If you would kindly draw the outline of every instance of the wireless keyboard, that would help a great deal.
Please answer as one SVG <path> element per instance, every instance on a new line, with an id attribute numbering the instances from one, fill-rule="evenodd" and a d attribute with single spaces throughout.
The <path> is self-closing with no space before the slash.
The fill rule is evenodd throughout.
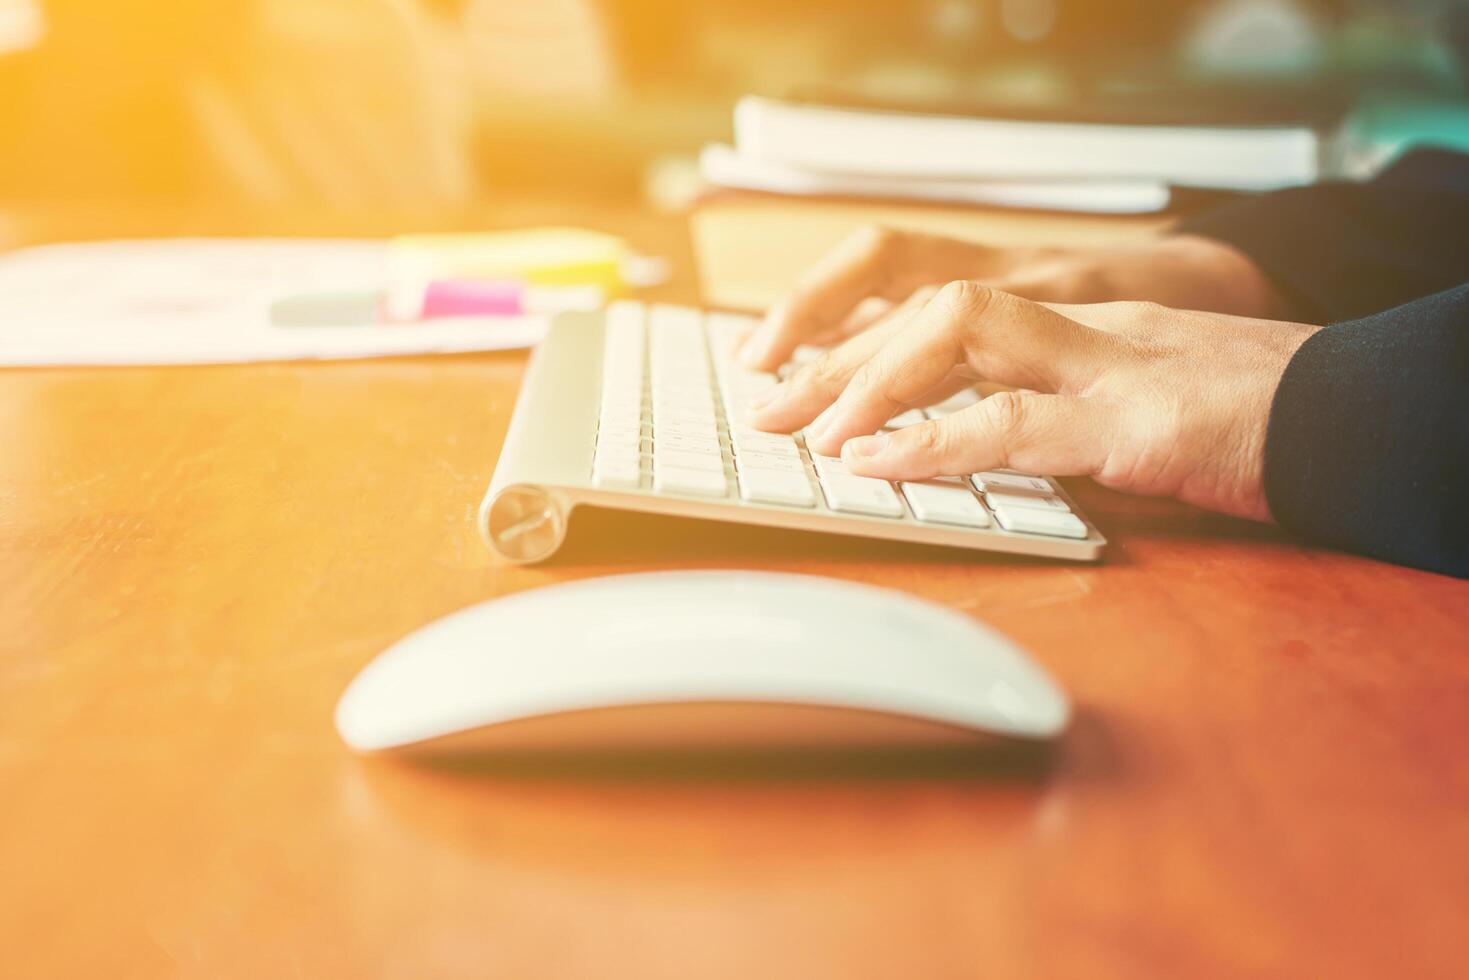
<path id="1" fill-rule="evenodd" d="M 809 452 L 802 437 L 762 432 L 744 425 L 744 406 L 755 393 L 778 382 L 777 375 L 746 369 L 733 358 L 734 339 L 752 322 L 746 317 L 674 306 L 616 302 L 604 312 L 560 315 L 532 356 L 501 455 L 480 511 L 481 532 L 494 551 L 515 562 L 547 559 L 563 542 L 572 509 L 583 505 L 909 542 L 1079 560 L 1099 559 L 1106 541 L 1057 484 L 1047 477 L 1004 471 L 920 482 L 896 483 L 852 475 L 839 459 Z M 958 411 L 980 397 L 970 390 L 937 406 L 904 412 L 888 424 L 897 428 Z"/>

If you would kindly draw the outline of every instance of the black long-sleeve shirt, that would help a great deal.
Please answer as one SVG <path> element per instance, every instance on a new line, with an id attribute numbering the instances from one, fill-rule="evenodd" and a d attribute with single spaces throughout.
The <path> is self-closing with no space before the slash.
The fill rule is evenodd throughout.
<path id="1" fill-rule="evenodd" d="M 1282 526 L 1322 543 L 1407 565 L 1469 578 L 1469 156 L 1440 151 L 1421 151 L 1408 156 L 1367 184 L 1326 183 L 1241 201 L 1183 222 L 1180 230 L 1226 242 L 1250 256 L 1275 283 L 1297 321 L 1331 324 L 1308 339 L 1290 361 L 1273 400 L 1265 456 L 1265 493 L 1273 514 Z"/>

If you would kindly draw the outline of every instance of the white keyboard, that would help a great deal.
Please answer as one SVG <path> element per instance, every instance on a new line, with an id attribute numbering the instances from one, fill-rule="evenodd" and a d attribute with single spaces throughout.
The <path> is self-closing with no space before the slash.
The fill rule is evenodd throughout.
<path id="1" fill-rule="evenodd" d="M 744 424 L 744 406 L 757 393 L 779 381 L 777 375 L 745 369 L 732 355 L 735 338 L 750 323 L 748 318 L 681 307 L 618 302 L 601 314 L 568 314 L 557 319 L 531 361 L 501 457 L 480 513 L 485 539 L 503 556 L 520 562 L 545 559 L 561 545 L 572 508 L 582 504 L 815 531 L 1082 560 L 1098 559 L 1106 541 L 1050 478 L 1003 471 L 914 483 L 895 483 L 850 474 L 840 459 L 810 453 L 800 435 L 763 433 Z M 979 396 L 968 390 L 934 407 L 905 412 L 888 423 L 893 429 L 939 417 L 973 404 Z"/>

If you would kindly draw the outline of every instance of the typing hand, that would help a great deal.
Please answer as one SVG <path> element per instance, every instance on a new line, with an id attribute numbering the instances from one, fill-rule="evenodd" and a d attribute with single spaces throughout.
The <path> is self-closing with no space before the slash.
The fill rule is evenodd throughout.
<path id="1" fill-rule="evenodd" d="M 1252 519 L 1270 519 L 1262 487 L 1266 426 L 1274 392 L 1291 354 L 1319 327 L 1171 309 L 1144 302 L 1057 306 L 1033 302 L 968 281 L 950 282 L 909 319 L 867 331 L 827 352 L 752 404 L 750 422 L 761 429 L 786 432 L 806 427 L 806 444 L 819 454 L 841 455 L 852 473 L 895 480 L 917 480 L 1005 468 L 1050 475 L 1089 475 L 1108 487 L 1141 494 L 1170 495 L 1202 507 Z M 1000 392 L 946 418 L 875 435 L 887 420 L 909 407 L 930 403 L 979 378 L 1022 390 Z"/>
<path id="2" fill-rule="evenodd" d="M 1129 299 L 1154 301 L 1170 306 L 1266 317 L 1278 315 L 1283 305 L 1270 282 L 1247 257 L 1225 244 L 1194 236 L 1166 237 L 1127 247 L 1106 249 L 994 248 L 943 237 L 871 227 L 853 235 L 804 276 L 798 286 L 773 308 L 742 345 L 739 356 L 748 366 L 769 370 L 783 363 L 801 343 L 827 344 L 895 318 L 905 319 L 946 281 L 971 279 L 1029 299 L 1049 302 L 1090 303 Z"/>

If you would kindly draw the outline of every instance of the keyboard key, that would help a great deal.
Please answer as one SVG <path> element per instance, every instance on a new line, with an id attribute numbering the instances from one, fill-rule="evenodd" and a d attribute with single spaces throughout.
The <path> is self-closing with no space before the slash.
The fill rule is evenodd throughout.
<path id="1" fill-rule="evenodd" d="M 644 454 L 641 447 L 635 444 L 599 444 L 593 460 L 598 463 L 605 461 L 616 463 L 637 464 L 643 458 Z"/>
<path id="2" fill-rule="evenodd" d="M 790 473 L 805 473 L 805 467 L 798 455 L 788 455 L 754 452 L 737 452 L 735 454 L 736 466 L 741 469 L 759 469 Z"/>
<path id="3" fill-rule="evenodd" d="M 609 411 L 628 410 L 641 411 L 643 400 L 641 390 L 634 388 L 629 389 L 612 389 L 604 390 L 599 401 L 599 407 L 604 415 Z"/>
<path id="4" fill-rule="evenodd" d="M 645 447 L 642 442 L 634 440 L 599 440 L 596 447 L 596 455 L 601 458 L 635 461 L 640 457 Z"/>
<path id="5" fill-rule="evenodd" d="M 725 497 L 728 491 L 726 480 L 723 472 L 704 469 L 689 469 L 666 465 L 659 467 L 655 460 L 654 481 L 655 489 L 660 492 L 671 492 L 713 497 Z"/>
<path id="6" fill-rule="evenodd" d="M 667 385 L 660 385 L 655 382 L 651 390 L 653 404 L 670 406 L 687 405 L 707 405 L 712 408 L 714 404 L 713 392 L 711 388 L 686 385 L 679 386 Z"/>
<path id="7" fill-rule="evenodd" d="M 986 503 L 993 509 L 1005 507 L 1015 507 L 1069 513 L 1070 509 L 1064 501 L 1052 494 L 1007 492 L 991 490 L 985 493 Z"/>
<path id="8" fill-rule="evenodd" d="M 718 437 L 718 427 L 712 423 L 672 421 L 664 419 L 660 421 L 657 431 L 660 436 L 679 436 L 701 438 L 717 441 Z"/>
<path id="9" fill-rule="evenodd" d="M 637 458 L 631 461 L 608 459 L 599 456 L 594 465 L 593 474 L 593 485 L 600 488 L 638 489 L 641 485 L 641 468 Z"/>
<path id="10" fill-rule="evenodd" d="M 838 457 L 825 456 L 812 452 L 810 456 L 813 464 L 822 477 L 829 475 L 840 477 L 860 478 L 850 473 L 842 459 Z"/>
<path id="11" fill-rule="evenodd" d="M 598 427 L 599 439 L 605 434 L 608 438 L 631 438 L 636 435 L 647 435 L 642 431 L 641 420 L 635 416 L 610 416 L 602 419 Z"/>
<path id="12" fill-rule="evenodd" d="M 648 325 L 650 333 L 656 337 L 661 335 L 669 339 L 695 339 L 702 346 L 704 339 L 703 324 L 704 318 L 700 310 L 694 308 L 660 304 L 650 306 L 648 313 Z"/>
<path id="13" fill-rule="evenodd" d="M 896 493 L 886 481 L 827 472 L 818 471 L 821 485 L 829 507 L 834 511 L 897 518 L 904 516 L 904 509 Z"/>
<path id="14" fill-rule="evenodd" d="M 675 389 L 654 387 L 652 391 L 652 403 L 654 407 L 675 408 L 707 408 L 714 411 L 714 395 L 707 391 L 701 391 L 697 388 L 683 388 Z"/>
<path id="15" fill-rule="evenodd" d="M 732 446 L 737 457 L 744 455 L 780 457 L 796 462 L 800 462 L 800 454 L 795 444 L 787 445 L 776 443 L 754 443 L 732 439 Z"/>
<path id="16" fill-rule="evenodd" d="M 707 331 L 712 345 L 724 352 L 724 356 L 728 356 L 736 340 L 759 325 L 759 319 L 753 316 L 729 313 L 713 312 L 706 316 Z"/>
<path id="17" fill-rule="evenodd" d="M 660 427 L 657 431 L 654 442 L 656 449 L 698 453 L 719 456 L 721 449 L 717 434 L 700 435 L 698 436 L 669 434 Z"/>
<path id="18" fill-rule="evenodd" d="M 1017 490 L 1048 494 L 1054 491 L 1047 478 L 1015 473 L 996 471 L 988 471 L 974 474 L 971 479 L 976 490 L 983 492 L 993 489 L 1004 490 Z"/>
<path id="19" fill-rule="evenodd" d="M 732 437 L 745 438 L 756 441 L 771 441 L 795 445 L 795 437 L 789 433 L 769 432 L 755 428 L 740 420 L 731 420 L 730 431 Z"/>
<path id="20" fill-rule="evenodd" d="M 643 415 L 639 406 L 623 406 L 612 410 L 604 410 L 599 414 L 598 427 L 599 431 L 610 429 L 626 430 L 635 430 L 643 427 Z"/>
<path id="21" fill-rule="evenodd" d="M 793 436 L 766 433 L 737 425 L 729 431 L 731 440 L 738 452 L 757 452 L 799 458 L 799 450 Z"/>
<path id="22" fill-rule="evenodd" d="M 1088 533 L 1085 523 L 1072 514 L 1021 507 L 1005 507 L 994 510 L 995 516 L 1001 526 L 1008 531 L 1074 538 L 1086 538 Z"/>
<path id="23" fill-rule="evenodd" d="M 722 457 L 717 451 L 712 453 L 690 452 L 662 448 L 655 443 L 653 456 L 655 468 L 665 466 L 674 468 L 695 469 L 723 472 L 724 466 Z"/>
<path id="24" fill-rule="evenodd" d="M 615 438 L 621 438 L 645 435 L 642 427 L 641 418 L 635 415 L 613 415 L 601 417 L 598 427 L 599 438 L 605 436 Z"/>
<path id="25" fill-rule="evenodd" d="M 596 447 L 597 454 L 620 458 L 635 459 L 650 448 L 646 442 L 631 438 L 599 438 Z"/>
<path id="26" fill-rule="evenodd" d="M 798 472 L 786 472 L 756 468 L 747 468 L 737 471 L 741 495 L 744 499 L 753 502 L 809 507 L 815 506 L 815 494 L 803 468 Z"/>
<path id="27" fill-rule="evenodd" d="M 928 523 L 939 523 L 982 528 L 991 526 L 991 518 L 968 487 L 956 484 L 928 483 L 903 483 L 902 488 L 916 519 Z"/>
<path id="28" fill-rule="evenodd" d="M 698 374 L 696 362 L 678 364 L 679 372 L 661 376 L 655 375 L 651 386 L 655 396 L 664 396 L 674 399 L 682 397 L 710 397 L 713 393 L 713 386 L 708 379 Z"/>
<path id="29" fill-rule="evenodd" d="M 632 371 L 641 372 L 646 352 L 640 336 L 609 334 L 606 335 L 603 351 L 603 362 L 604 372 L 617 373 Z"/>
<path id="30" fill-rule="evenodd" d="M 642 303 L 630 300 L 620 300 L 609 303 L 606 312 L 606 329 L 608 333 L 631 332 L 640 339 L 642 336 L 645 307 Z"/>
<path id="31" fill-rule="evenodd" d="M 611 426 L 600 426 L 596 431 L 596 444 L 601 445 L 605 442 L 615 442 L 619 445 L 637 445 L 647 437 L 643 433 L 642 426 L 615 425 Z"/>
<path id="32" fill-rule="evenodd" d="M 648 441 L 635 435 L 611 434 L 599 434 L 596 444 L 596 453 L 601 454 L 617 454 L 635 457 L 649 447 Z"/>
<path id="33" fill-rule="evenodd" d="M 662 414 L 672 416 L 694 416 L 711 419 L 715 417 L 713 400 L 711 396 L 691 397 L 668 397 L 655 394 L 653 398 L 653 408 L 655 416 Z"/>
<path id="34" fill-rule="evenodd" d="M 660 408 L 655 405 L 652 415 L 655 427 L 655 431 L 668 424 L 687 425 L 701 427 L 716 427 L 717 423 L 716 417 L 712 411 L 702 412 L 676 408 Z"/>

